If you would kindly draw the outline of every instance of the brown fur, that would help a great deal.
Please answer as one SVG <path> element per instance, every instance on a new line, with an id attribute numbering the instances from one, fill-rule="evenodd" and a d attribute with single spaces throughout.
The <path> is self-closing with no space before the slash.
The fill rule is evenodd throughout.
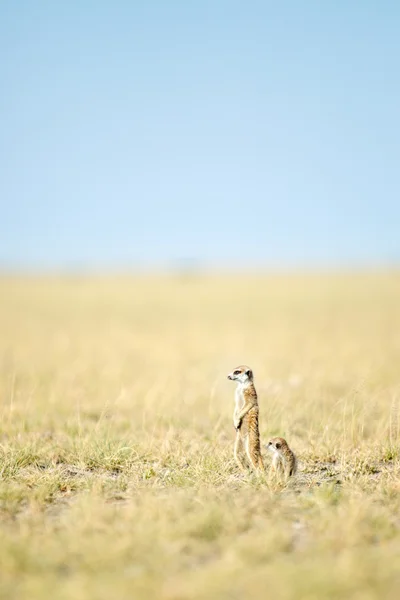
<path id="1" fill-rule="evenodd" d="M 257 394 L 254 385 L 252 372 L 247 366 L 240 366 L 235 369 L 229 378 L 233 379 L 237 378 L 234 374 L 239 370 L 241 374 L 237 377 L 245 377 L 247 372 L 249 375 L 244 386 L 239 382 L 237 393 L 237 401 L 234 413 L 234 425 L 237 431 L 234 449 L 234 457 L 240 469 L 245 471 L 245 467 L 241 455 L 244 449 L 250 464 L 255 470 L 260 470 L 264 472 L 264 466 L 261 454 L 261 449 L 259 431 L 259 410 Z M 238 399 L 240 403 L 238 406 Z"/>
<path id="2" fill-rule="evenodd" d="M 271 472 L 278 474 L 287 478 L 294 475 L 297 470 L 297 460 L 295 455 L 288 445 L 285 439 L 280 437 L 276 437 L 271 439 L 267 447 L 271 449 L 274 453 L 271 468 Z"/>

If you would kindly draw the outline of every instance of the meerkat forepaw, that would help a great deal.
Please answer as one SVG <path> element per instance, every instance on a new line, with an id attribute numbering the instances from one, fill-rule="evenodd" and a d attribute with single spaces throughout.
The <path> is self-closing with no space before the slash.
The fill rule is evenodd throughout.
<path id="1" fill-rule="evenodd" d="M 234 423 L 234 427 L 236 431 L 239 431 L 241 424 L 241 420 L 235 420 Z"/>

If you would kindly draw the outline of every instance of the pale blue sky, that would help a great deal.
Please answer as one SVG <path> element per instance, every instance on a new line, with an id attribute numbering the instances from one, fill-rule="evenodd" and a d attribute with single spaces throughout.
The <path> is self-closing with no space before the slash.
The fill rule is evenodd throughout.
<path id="1" fill-rule="evenodd" d="M 100 1 L 4 0 L 0 2 L 0 268 L 122 267 L 168 265 L 188 258 L 213 265 L 253 264 L 270 266 L 383 264 L 400 262 L 400 5 L 397 1 L 340 0 L 335 2 L 308 1 L 162 0 Z"/>

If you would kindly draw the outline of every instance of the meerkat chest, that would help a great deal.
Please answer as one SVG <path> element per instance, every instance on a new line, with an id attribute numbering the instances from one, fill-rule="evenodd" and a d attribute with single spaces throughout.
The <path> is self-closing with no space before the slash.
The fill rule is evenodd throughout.
<path id="1" fill-rule="evenodd" d="M 274 452 L 273 459 L 273 463 L 275 467 L 281 467 L 283 468 L 285 464 L 285 461 L 282 455 L 278 452 Z"/>
<path id="2" fill-rule="evenodd" d="M 235 412 L 240 412 L 240 411 L 243 407 L 245 403 L 244 393 L 243 392 L 243 388 L 240 386 L 238 386 L 235 392 Z"/>
<path id="3" fill-rule="evenodd" d="M 240 386 L 236 389 L 235 396 L 235 400 L 236 408 L 238 409 L 242 409 L 245 403 L 245 400 L 243 390 Z"/>

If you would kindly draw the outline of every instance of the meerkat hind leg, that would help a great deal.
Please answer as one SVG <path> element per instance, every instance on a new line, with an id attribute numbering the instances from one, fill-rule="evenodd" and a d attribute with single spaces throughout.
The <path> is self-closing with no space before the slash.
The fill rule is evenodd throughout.
<path id="1" fill-rule="evenodd" d="M 239 430 L 236 435 L 235 443 L 234 448 L 234 458 L 241 471 L 246 471 L 245 467 L 239 455 L 243 448 L 243 444 Z"/>

